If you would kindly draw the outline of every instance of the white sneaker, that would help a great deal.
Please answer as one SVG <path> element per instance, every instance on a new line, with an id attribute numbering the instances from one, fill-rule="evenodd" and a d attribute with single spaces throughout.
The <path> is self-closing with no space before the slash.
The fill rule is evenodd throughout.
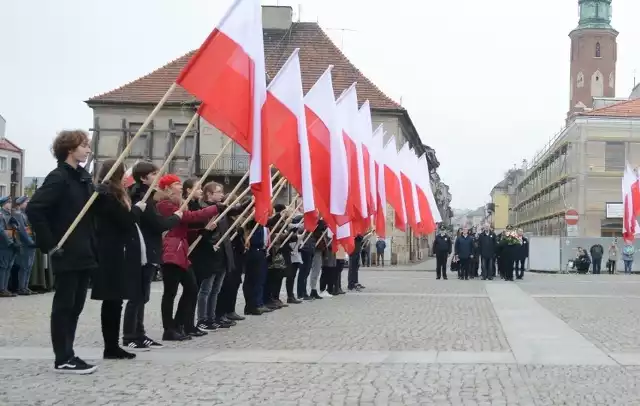
<path id="1" fill-rule="evenodd" d="M 319 293 L 320 296 L 324 298 L 329 298 L 334 296 L 330 294 L 330 293 L 326 291 L 323 291 Z"/>

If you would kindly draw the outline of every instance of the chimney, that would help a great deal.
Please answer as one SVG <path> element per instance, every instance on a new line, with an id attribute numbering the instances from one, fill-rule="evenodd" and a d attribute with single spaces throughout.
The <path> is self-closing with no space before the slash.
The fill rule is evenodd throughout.
<path id="1" fill-rule="evenodd" d="M 289 6 L 262 6 L 262 17 L 263 29 L 280 30 L 289 30 L 293 21 L 293 9 Z"/>

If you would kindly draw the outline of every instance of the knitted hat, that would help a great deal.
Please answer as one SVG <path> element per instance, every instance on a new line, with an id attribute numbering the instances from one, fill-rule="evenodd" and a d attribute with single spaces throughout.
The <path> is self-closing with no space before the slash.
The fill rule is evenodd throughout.
<path id="1" fill-rule="evenodd" d="M 168 174 L 161 177 L 158 183 L 158 187 L 162 190 L 166 189 L 175 183 L 181 183 L 181 182 L 180 178 L 176 175 L 172 174 Z"/>
<path id="2" fill-rule="evenodd" d="M 22 204 L 28 200 L 28 197 L 26 196 L 21 196 L 16 199 L 16 203 L 17 205 L 21 205 Z"/>

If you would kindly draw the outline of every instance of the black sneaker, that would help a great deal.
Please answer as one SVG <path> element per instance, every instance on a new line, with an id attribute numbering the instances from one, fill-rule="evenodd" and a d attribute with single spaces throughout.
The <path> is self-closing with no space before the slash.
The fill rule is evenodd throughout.
<path id="1" fill-rule="evenodd" d="M 361 290 L 366 289 L 365 286 L 362 285 L 358 283 L 357 285 L 356 283 L 356 288 L 360 289 Z"/>
<path id="2" fill-rule="evenodd" d="M 127 348 L 127 350 L 135 352 L 145 352 L 150 350 L 150 347 L 142 340 L 123 340 L 123 346 Z"/>
<path id="3" fill-rule="evenodd" d="M 190 340 L 193 339 L 189 336 L 182 334 L 182 333 L 172 329 L 169 329 L 164 331 L 162 339 L 164 341 L 183 341 Z"/>
<path id="4" fill-rule="evenodd" d="M 97 366 L 88 364 L 77 357 L 75 357 L 70 360 L 66 362 L 60 363 L 56 363 L 54 366 L 54 370 L 56 373 L 73 374 L 83 375 L 88 374 L 92 374 L 97 370 Z"/>
<path id="5" fill-rule="evenodd" d="M 107 350 L 104 350 L 103 355 L 103 359 L 118 360 L 130 360 L 136 358 L 136 354 L 130 353 L 126 351 L 119 347 Z"/>
<path id="6" fill-rule="evenodd" d="M 208 331 L 212 331 L 217 330 L 219 326 L 215 323 L 207 321 L 199 321 L 196 327 L 199 329 Z"/>
<path id="7" fill-rule="evenodd" d="M 235 312 L 233 312 L 231 313 L 226 314 L 226 315 L 227 318 L 233 321 L 240 321 L 245 320 L 245 317 L 243 317 L 239 315 Z"/>
<path id="8" fill-rule="evenodd" d="M 160 349 L 165 347 L 161 344 L 162 343 L 157 342 L 150 338 L 146 336 L 143 337 L 142 342 L 146 345 L 151 349 Z"/>

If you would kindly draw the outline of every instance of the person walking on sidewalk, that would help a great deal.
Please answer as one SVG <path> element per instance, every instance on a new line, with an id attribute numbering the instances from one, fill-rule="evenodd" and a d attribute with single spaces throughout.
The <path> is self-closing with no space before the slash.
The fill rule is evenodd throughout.
<path id="1" fill-rule="evenodd" d="M 436 256 L 436 268 L 437 280 L 441 279 L 441 276 L 445 280 L 447 280 L 447 260 L 452 251 L 452 241 L 450 237 L 446 234 L 446 229 L 443 227 L 441 227 L 438 234 L 435 238 L 432 249 L 432 253 Z"/>

